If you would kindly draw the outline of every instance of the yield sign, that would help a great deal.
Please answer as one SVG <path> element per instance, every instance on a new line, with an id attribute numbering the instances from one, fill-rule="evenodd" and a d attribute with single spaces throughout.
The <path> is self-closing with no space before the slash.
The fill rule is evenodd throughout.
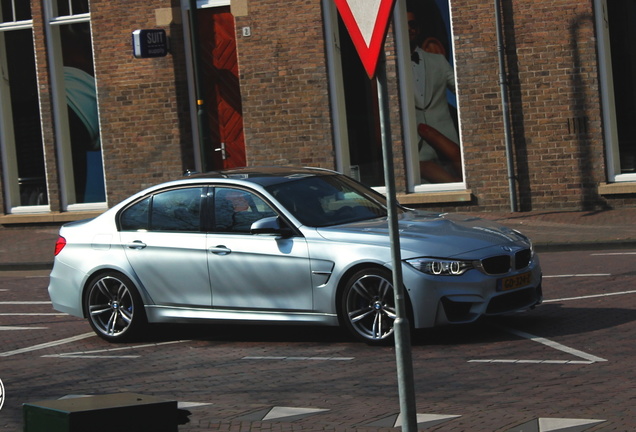
<path id="1" fill-rule="evenodd" d="M 395 0 L 334 0 L 334 1 L 353 42 L 370 79 L 374 77 L 380 52 L 384 42 L 388 28 L 388 23 Z"/>

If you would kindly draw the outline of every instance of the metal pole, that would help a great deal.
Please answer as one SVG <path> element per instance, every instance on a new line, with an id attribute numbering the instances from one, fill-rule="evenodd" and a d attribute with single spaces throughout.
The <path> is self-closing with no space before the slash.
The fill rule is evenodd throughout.
<path id="1" fill-rule="evenodd" d="M 202 69 L 200 59 L 200 47 L 196 0 L 189 0 L 190 16 L 190 22 L 192 49 L 193 70 L 194 74 L 196 99 L 197 105 L 197 120 L 199 140 L 199 144 L 201 155 L 201 168 L 202 172 L 206 172 L 212 169 L 212 162 L 210 158 L 211 152 L 211 141 L 209 123 L 207 108 L 205 104 L 205 92 L 204 83 L 202 77 Z"/>
<path id="2" fill-rule="evenodd" d="M 496 27 L 496 32 L 499 67 L 499 80 L 502 102 L 504 130 L 504 135 L 506 152 L 511 212 L 517 212 L 517 198 L 514 167 L 510 120 L 508 97 L 507 83 L 505 67 L 505 61 L 503 37 L 503 27 L 501 14 L 499 0 L 494 0 Z"/>
<path id="3" fill-rule="evenodd" d="M 398 204 L 396 198 L 390 125 L 388 115 L 388 99 L 386 87 L 386 66 L 384 57 L 382 55 L 376 77 L 380 117 L 385 183 L 387 195 L 388 219 L 393 270 L 393 280 L 396 314 L 394 325 L 394 332 L 399 396 L 402 430 L 409 432 L 417 432 L 417 427 L 415 396 L 409 323 L 406 310 L 406 304 L 403 283 L 397 212 Z"/>

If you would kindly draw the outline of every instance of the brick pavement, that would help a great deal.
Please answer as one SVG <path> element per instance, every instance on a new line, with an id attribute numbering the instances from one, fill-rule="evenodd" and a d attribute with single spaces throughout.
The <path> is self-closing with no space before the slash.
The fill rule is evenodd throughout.
<path id="1" fill-rule="evenodd" d="M 15 430 L 20 421 L 20 404 L 66 396 L 132 392 L 178 401 L 191 413 L 188 423 L 179 427 L 179 432 L 228 431 L 270 431 L 387 432 L 397 430 L 389 426 L 399 411 L 393 348 L 370 347 L 350 340 L 338 329 L 324 328 L 223 327 L 207 326 L 163 327 L 157 338 L 137 343 L 110 345 L 93 336 L 68 344 L 47 347 L 29 353 L 0 357 L 8 400 L 0 415 L 0 430 Z M 535 421 L 537 417 L 554 418 L 597 419 L 604 422 L 591 431 L 627 431 L 636 426 L 630 401 L 636 396 L 635 383 L 624 379 L 631 369 L 629 360 L 636 352 L 629 340 L 634 328 L 634 296 L 622 298 L 607 297 L 591 309 L 589 302 L 564 308 L 561 304 L 546 305 L 530 313 L 495 323 L 525 330 L 612 359 L 595 365 L 543 364 L 524 365 L 469 363 L 467 359 L 516 358 L 544 358 L 554 362 L 573 359 L 573 355 L 499 331 L 489 322 L 422 333 L 415 337 L 413 351 L 418 412 L 448 416 L 448 420 L 425 430 L 475 432 L 508 432 L 587 429 L 542 429 L 518 426 Z M 27 324 L 48 327 L 51 341 L 91 332 L 87 323 L 75 317 L 43 317 L 35 318 L 12 317 L 10 325 Z M 8 295 L 45 301 L 46 293 L 41 290 L 42 280 L 2 278 Z M 39 344 L 41 332 L 13 332 L 1 352 Z M 303 407 L 325 410 L 300 418 L 264 419 L 272 410 L 287 411 Z M 30 306 L 31 311 L 49 312 L 48 305 Z M 586 293 L 587 288 L 577 284 L 573 295 Z M 607 309 L 623 313 L 606 314 Z"/>
<path id="2" fill-rule="evenodd" d="M 391 427 L 369 427 L 373 420 L 381 420 L 398 411 L 396 404 L 386 406 L 384 388 L 394 389 L 393 356 L 390 350 L 378 350 L 371 368 L 366 369 L 358 364 L 319 362 L 302 363 L 274 362 L 267 366 L 242 367 L 236 363 L 245 354 L 298 356 L 311 351 L 325 338 L 343 355 L 364 357 L 367 346 L 348 342 L 334 329 L 318 329 L 296 338 L 290 329 L 284 331 L 293 342 L 285 349 L 283 336 L 267 334 L 267 330 L 211 338 L 203 333 L 182 335 L 195 341 L 190 345 L 175 344 L 143 352 L 142 359 L 103 359 L 85 363 L 98 365 L 81 371 L 79 380 L 61 380 L 61 387 L 51 387 L 49 369 L 54 369 L 61 377 L 71 366 L 69 360 L 42 359 L 37 369 L 29 369 L 20 356 L 4 358 L 2 365 L 12 370 L 25 367 L 24 376 L 9 382 L 12 394 L 30 380 L 37 384 L 21 395 L 20 402 L 58 397 L 66 392 L 111 393 L 132 390 L 187 402 L 208 402 L 212 405 L 188 408 L 193 413 L 190 424 L 179 427 L 180 432 L 225 431 L 262 431 L 321 430 L 339 432 L 350 431 L 392 431 Z M 416 345 L 415 366 L 419 371 L 435 371 L 435 377 L 423 372 L 416 386 L 422 394 L 420 411 L 463 415 L 436 430 L 453 431 L 506 431 L 524 420 L 524 406 L 533 407 L 546 416 L 589 418 L 619 418 L 624 423 L 636 427 L 628 410 L 622 418 L 617 411 L 601 417 L 595 407 L 607 406 L 608 394 L 620 394 L 630 398 L 634 396 L 634 385 L 618 368 L 622 364 L 614 361 L 599 365 L 594 385 L 602 392 L 585 391 L 592 367 L 582 366 L 573 370 L 539 365 L 533 368 L 550 373 L 552 385 L 539 389 L 533 376 L 498 367 L 488 368 L 475 367 L 479 374 L 469 375 L 466 382 L 454 382 L 455 364 L 468 368 L 461 350 L 468 348 L 480 358 L 495 356 L 501 351 L 512 352 L 525 349 L 516 338 L 483 338 L 484 329 L 474 325 L 469 333 L 440 332 L 439 339 Z M 539 307 L 525 323 L 540 326 L 541 331 L 526 330 L 549 337 L 557 335 L 562 342 L 613 358 L 633 350 L 631 341 L 634 318 L 634 303 L 622 303 L 609 309 L 598 302 L 610 302 L 617 297 L 596 302 L 594 307 L 570 308 L 566 321 L 561 311 L 555 319 L 556 305 Z M 521 229 L 543 247 L 575 247 L 581 244 L 635 243 L 634 211 L 613 212 L 541 212 L 513 214 L 479 214 L 484 217 Z M 0 234 L 0 265 L 8 256 L 15 257 L 20 253 L 28 263 L 45 263 L 53 248 L 57 227 L 45 227 L 32 237 L 20 228 Z M 266 422 L 254 420 L 255 413 L 267 411 L 275 404 L 282 407 L 298 405 L 325 408 L 331 411 L 299 421 Z M 91 331 L 85 321 L 67 318 L 43 318 L 41 323 L 29 320 L 29 325 L 50 325 L 57 322 L 59 331 L 51 335 L 54 340 Z M 323 390 L 320 397 L 298 382 L 293 389 L 287 387 L 295 372 L 312 371 L 310 382 Z M 75 343 L 72 350 L 88 351 L 110 348 L 94 337 Z M 129 380 L 114 374 L 135 363 L 142 364 L 149 372 Z M 483 412 L 466 409 L 473 401 L 475 387 L 479 389 Z M 46 301 L 46 294 L 35 281 L 29 299 Z M 557 361 L 571 357 L 539 347 Z M 27 334 L 21 334 L 18 346 L 38 344 L 38 340 L 24 340 Z M 590 341 L 588 332 L 577 328 L 591 324 L 596 337 Z M 563 382 L 576 390 L 567 398 L 563 398 Z M 64 346 L 50 350 L 46 354 L 64 354 L 68 349 Z M 623 344 L 606 343 L 617 334 L 622 335 Z M 620 430 L 608 423 L 595 430 Z M 369 405 L 362 408 L 355 400 L 362 396 Z M 23 295 L 25 291 L 17 286 L 8 293 Z M 214 389 L 220 387 L 232 397 L 223 397 Z M 428 388 L 435 388 L 435 400 L 430 400 Z M 527 421 L 534 420 L 533 412 L 528 408 Z M 276 346 L 276 352 L 267 352 L 269 343 Z M 333 399 L 322 399 L 326 393 L 334 393 Z M 11 282 L 4 280 L 3 288 L 12 288 Z M 544 401 L 560 401 L 557 408 Z M 238 346 L 225 342 L 239 338 Z M 479 428 L 475 429 L 475 419 L 479 419 Z M 587 288 L 579 282 L 576 289 Z M 526 389 L 516 394 L 514 389 Z M 177 393 L 174 382 L 179 382 Z"/>

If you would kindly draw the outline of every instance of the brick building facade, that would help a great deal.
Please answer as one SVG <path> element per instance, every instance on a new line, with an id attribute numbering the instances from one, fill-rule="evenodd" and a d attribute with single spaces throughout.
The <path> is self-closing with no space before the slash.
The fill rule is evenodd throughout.
<path id="1" fill-rule="evenodd" d="M 199 0 L 194 27 L 189 0 L 23 0 L 1 0 L 0 57 L 4 80 L 0 87 L 1 225 L 55 223 L 95 215 L 145 186 L 180 177 L 185 170 L 216 169 L 240 164 L 317 166 L 344 172 L 382 189 L 378 93 L 376 82 L 365 75 L 333 0 Z M 631 5 L 607 7 L 607 0 L 559 1 L 397 0 L 380 65 L 386 69 L 390 130 L 399 200 L 410 206 L 434 209 L 500 211 L 517 211 L 601 209 L 636 205 L 635 142 L 630 128 L 636 124 L 636 85 L 616 59 L 628 56 L 618 40 L 630 36 Z M 436 182 L 425 177 L 417 130 L 418 108 L 412 102 L 414 67 L 410 58 L 408 11 L 420 13 L 418 28 L 438 30 L 434 35 L 455 72 L 455 108 L 461 158 L 460 181 Z M 169 54 L 161 58 L 134 58 L 130 38 L 135 29 L 164 29 L 169 38 Z M 212 141 L 205 141 L 198 116 L 197 70 L 208 89 L 206 117 L 212 122 Z M 90 139 L 80 135 L 74 121 L 77 112 L 89 129 Z M 81 105 L 90 107 L 94 119 L 80 113 Z M 232 66 L 220 66 L 219 60 L 227 55 Z M 69 69 L 78 72 L 67 80 Z M 198 68 L 194 56 L 203 60 Z"/>

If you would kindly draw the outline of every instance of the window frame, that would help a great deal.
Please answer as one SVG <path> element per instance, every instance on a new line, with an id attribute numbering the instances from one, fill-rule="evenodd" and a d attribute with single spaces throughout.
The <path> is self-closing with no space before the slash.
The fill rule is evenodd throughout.
<path id="1" fill-rule="evenodd" d="M 4 211 L 8 214 L 42 213 L 50 211 L 50 202 L 47 198 L 47 204 L 39 205 L 22 205 L 21 200 L 20 182 L 18 170 L 18 157 L 15 136 L 13 112 L 11 105 L 11 92 L 9 80 L 4 78 L 8 71 L 8 59 L 3 48 L 0 54 L 0 73 L 2 77 L 0 84 L 0 151 L 2 162 L 2 167 L 5 204 Z M 11 0 L 12 10 L 12 19 L 0 23 L 0 47 L 5 45 L 5 34 L 12 31 L 29 30 L 33 38 L 33 19 L 17 20 L 15 6 L 15 0 Z M 45 180 L 47 195 L 48 197 L 48 184 L 45 164 Z M 42 148 L 44 158 L 46 153 L 44 148 Z M 37 66 L 35 72 L 37 82 Z M 44 142 L 42 134 L 42 146 Z M 39 121 L 41 122 L 41 112 Z"/>

